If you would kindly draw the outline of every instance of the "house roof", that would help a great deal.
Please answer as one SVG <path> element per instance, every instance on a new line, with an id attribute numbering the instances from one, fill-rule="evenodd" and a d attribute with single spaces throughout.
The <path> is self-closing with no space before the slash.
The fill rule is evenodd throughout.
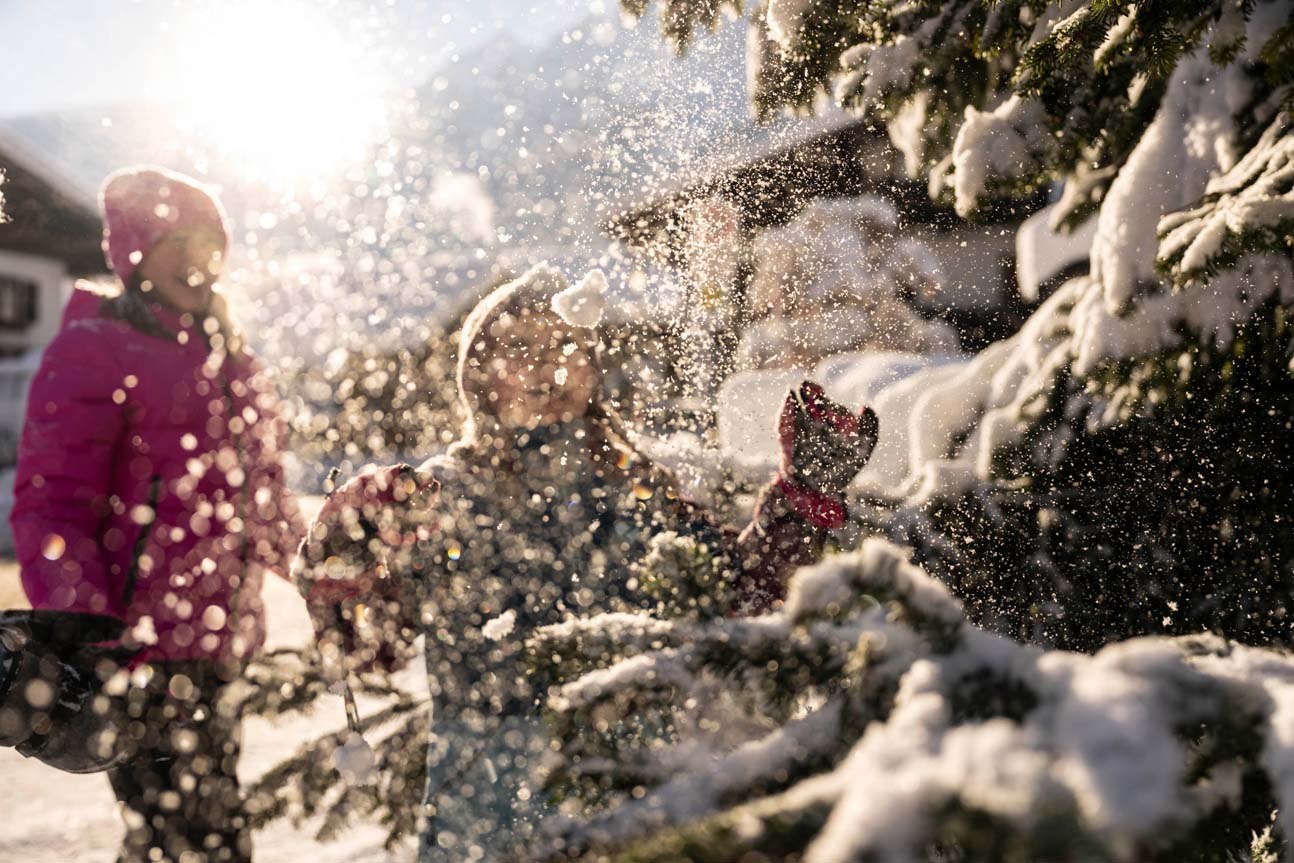
<path id="1" fill-rule="evenodd" d="M 604 221 L 604 231 L 635 250 L 677 261 L 684 234 L 682 213 L 690 201 L 715 195 L 736 203 L 746 231 L 785 223 L 814 198 L 874 194 L 894 202 L 899 213 L 900 228 L 916 224 L 950 226 L 962 221 L 950 207 L 931 200 L 926 183 L 906 177 L 901 157 L 882 130 L 830 106 L 820 117 L 780 125 L 750 146 L 707 158 L 664 182 L 639 184 L 639 198 L 622 197 L 620 209 Z M 975 221 L 992 224 L 1017 222 L 1045 204 L 1045 194 L 1039 193 L 1016 200 L 1002 200 L 988 205 Z"/>
<path id="2" fill-rule="evenodd" d="M 55 166 L 11 136 L 0 131 L 0 169 L 5 175 L 3 191 L 7 221 L 0 225 L 0 250 L 43 256 L 61 261 L 73 275 L 86 275 L 107 272 L 100 244 L 101 230 L 97 202 L 92 192 L 70 179 Z"/>
<path id="3" fill-rule="evenodd" d="M 639 250 L 677 250 L 682 210 L 689 201 L 712 196 L 724 197 L 738 206 L 747 230 L 779 224 L 791 218 L 812 198 L 876 193 L 895 202 L 905 223 L 928 223 L 951 217 L 951 210 L 931 202 L 924 184 L 903 177 L 898 155 L 881 132 L 866 123 L 834 111 L 825 116 L 790 124 L 773 132 L 749 149 L 733 151 L 705 162 L 700 168 L 680 172 L 672 181 L 644 185 L 649 190 L 636 199 L 624 199 L 622 209 L 605 221 L 605 230 L 612 236 Z"/>

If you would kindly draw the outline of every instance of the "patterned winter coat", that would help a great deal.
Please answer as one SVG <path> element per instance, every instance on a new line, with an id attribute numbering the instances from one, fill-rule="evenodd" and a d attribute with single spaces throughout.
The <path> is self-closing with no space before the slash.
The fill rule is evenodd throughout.
<path id="1" fill-rule="evenodd" d="M 61 330 L 45 352 L 30 391 L 20 446 L 12 524 L 25 592 L 35 608 L 113 615 L 122 619 L 147 643 L 150 660 L 243 659 L 263 643 L 264 625 L 260 588 L 265 569 L 285 572 L 301 533 L 295 502 L 286 488 L 281 461 L 281 431 L 273 389 L 250 356 L 226 357 L 216 366 L 199 322 L 158 305 L 152 311 L 175 339 L 146 334 L 103 313 L 101 297 L 78 289 L 68 304 Z"/>
<path id="2" fill-rule="evenodd" d="M 523 638 L 540 627 L 604 611 L 651 609 L 657 601 L 635 586 L 632 568 L 646 556 L 652 538 L 668 530 L 689 535 L 709 544 L 717 557 L 727 561 L 732 595 L 741 603 L 758 607 L 780 596 L 782 577 L 820 554 L 827 533 L 788 511 L 774 518 L 775 505 L 767 507 L 761 517 L 764 535 L 742 543 L 736 531 L 722 527 L 676 497 L 671 477 L 642 460 L 610 448 L 601 457 L 585 442 L 584 423 L 577 422 L 523 435 L 520 444 L 496 458 L 481 452 L 431 462 L 440 488 L 420 520 L 433 526 L 402 561 L 403 576 L 415 580 L 438 718 L 534 713 L 540 707 L 520 657 Z"/>
<path id="3" fill-rule="evenodd" d="M 790 474 L 816 459 L 795 459 L 799 447 L 822 422 L 805 420 L 791 395 L 779 430 L 788 468 L 763 491 L 753 522 L 741 534 L 720 527 L 679 499 L 673 479 L 631 448 L 628 433 L 595 393 L 582 416 L 528 431 L 505 431 L 482 403 L 497 397 L 497 372 L 482 374 L 492 353 L 520 352 L 558 388 L 567 384 L 546 352 L 562 341 L 564 357 L 580 349 L 596 365 L 599 348 L 594 332 L 544 317 L 569 287 L 560 273 L 542 264 L 486 296 L 465 320 L 460 337 L 458 383 L 466 428 L 451 452 L 413 469 L 402 465 L 364 472 L 329 496 L 303 544 L 299 574 L 318 633 L 363 663 L 389 660 L 417 629 L 424 635 L 432 721 L 420 861 L 434 863 L 471 859 L 504 860 L 551 812 L 536 772 L 550 742 L 540 717 L 544 695 L 526 666 L 523 644 L 538 627 L 575 617 L 654 604 L 639 588 L 633 566 L 644 559 L 653 538 L 669 530 L 703 540 L 724 564 L 722 575 L 736 598 L 733 611 L 762 609 L 780 596 L 790 571 L 821 556 L 829 530 L 843 522 L 843 501 L 799 486 Z M 858 416 L 826 409 L 814 395 L 802 410 L 823 414 L 826 426 L 849 426 L 817 438 L 825 455 L 843 451 L 832 439 L 842 434 L 871 453 Z M 529 343 L 499 347 L 509 327 L 529 316 L 541 326 L 524 331 Z"/>
<path id="4" fill-rule="evenodd" d="M 643 560 L 654 537 L 671 530 L 705 541 L 725 566 L 736 605 L 759 609 L 780 596 L 789 571 L 820 556 L 828 531 L 823 519 L 776 484 L 767 487 L 753 525 L 741 534 L 715 524 L 702 512 L 678 499 L 670 476 L 640 457 L 600 443 L 598 425 L 580 420 L 521 435 L 514 445 L 497 448 L 489 443 L 411 468 L 388 468 L 364 474 L 339 489 L 324 507 L 302 551 L 302 587 L 314 609 L 349 596 L 369 609 L 368 628 L 389 632 L 391 627 L 422 632 L 433 718 L 425 808 L 429 820 L 419 859 L 425 863 L 467 859 L 464 848 L 482 848 L 486 859 L 503 859 L 551 812 L 533 774 L 549 742 L 539 717 L 545 693 L 535 687 L 525 660 L 524 642 L 538 627 L 604 611 L 650 608 L 656 603 L 634 584 L 633 565 Z M 362 567 L 338 563 L 356 553 L 346 545 L 367 531 L 387 559 L 387 578 L 355 577 Z M 413 505 L 382 502 L 401 481 L 422 487 Z M 354 531 L 330 529 L 349 510 L 370 521 L 370 527 Z M 381 620 L 381 608 L 398 608 L 397 620 Z M 363 638 L 345 637 L 353 649 L 365 650 Z M 351 623 L 334 619 L 331 625 L 347 631 Z"/>

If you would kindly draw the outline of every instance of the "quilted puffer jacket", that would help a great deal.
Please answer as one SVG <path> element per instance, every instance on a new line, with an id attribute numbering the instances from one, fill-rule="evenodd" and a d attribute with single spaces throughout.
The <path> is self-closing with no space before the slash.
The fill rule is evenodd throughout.
<path id="1" fill-rule="evenodd" d="M 252 655 L 264 640 L 264 618 L 259 592 L 265 570 L 285 573 L 301 534 L 296 504 L 286 487 L 281 459 L 282 431 L 272 387 L 253 358 L 243 353 L 215 362 L 199 320 L 158 305 L 153 309 L 162 327 L 175 333 L 175 339 L 146 334 L 104 313 L 101 297 L 78 289 L 67 307 L 60 332 L 47 348 L 31 387 L 19 451 L 12 525 L 25 590 L 33 608 L 113 615 L 124 620 L 154 660 L 211 659 L 238 660 Z"/>

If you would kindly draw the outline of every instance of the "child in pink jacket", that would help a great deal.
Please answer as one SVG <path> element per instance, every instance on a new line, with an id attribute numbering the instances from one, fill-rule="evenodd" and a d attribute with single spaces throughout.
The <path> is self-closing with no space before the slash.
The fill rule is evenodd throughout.
<path id="1" fill-rule="evenodd" d="M 212 290 L 228 253 L 228 234 L 223 211 L 211 193 L 189 178 L 161 169 L 135 167 L 110 176 L 102 190 L 105 254 L 123 289 L 114 299 L 77 289 L 32 383 L 20 446 L 12 525 L 26 594 L 35 609 L 111 616 L 123 620 L 151 682 L 130 694 L 132 723 L 124 732 L 137 737 L 138 756 L 110 772 L 112 786 L 128 813 L 123 862 L 158 859 L 232 861 L 251 860 L 235 772 L 239 749 L 239 719 L 218 706 L 220 693 L 261 645 L 265 634 L 260 588 L 265 571 L 285 572 L 300 536 L 295 502 L 285 488 L 275 394 L 226 314 L 223 297 Z"/>

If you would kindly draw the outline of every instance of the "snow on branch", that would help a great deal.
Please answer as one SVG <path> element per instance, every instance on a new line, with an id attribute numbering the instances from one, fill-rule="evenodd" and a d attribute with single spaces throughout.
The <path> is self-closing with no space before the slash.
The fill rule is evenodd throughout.
<path id="1" fill-rule="evenodd" d="M 765 794 L 772 788 L 785 787 L 789 776 L 805 776 L 841 746 L 842 702 L 835 698 L 818 709 L 775 730 L 764 738 L 740 746 L 728 754 L 712 759 L 704 771 L 692 770 L 675 775 L 638 800 L 632 800 L 606 814 L 581 822 L 566 822 L 559 827 L 565 847 L 584 847 L 613 844 L 630 834 L 641 835 L 646 827 L 657 830 L 676 827 L 708 816 L 721 808 Z"/>
<path id="2" fill-rule="evenodd" d="M 1281 113 L 1267 128 L 1257 142 L 1233 168 L 1210 181 L 1202 201 L 1197 207 L 1163 216 L 1158 225 L 1160 244 L 1157 265 L 1182 288 L 1233 266 L 1242 254 L 1263 250 L 1289 254 L 1294 240 L 1294 145 L 1289 113 Z"/>
<path id="3" fill-rule="evenodd" d="M 900 632 L 893 633 L 881 614 L 863 615 L 845 622 L 820 622 L 805 626 L 792 626 L 783 615 L 714 621 L 706 624 L 653 620 L 644 616 L 640 626 L 627 625 L 629 615 L 600 615 L 578 623 L 541 629 L 528 645 L 537 680 L 560 680 L 576 676 L 571 682 L 550 687 L 549 707 L 559 714 L 587 711 L 614 700 L 629 698 L 637 705 L 656 703 L 697 686 L 705 676 L 722 677 L 738 672 L 747 691 L 776 695 L 790 680 L 809 686 L 838 674 L 862 636 L 869 632 L 890 634 L 888 652 L 907 647 L 910 641 Z M 630 635 L 628 641 L 609 648 L 610 657 L 635 653 L 610 664 L 596 650 L 605 644 L 607 636 L 581 637 L 596 628 Z M 643 650 L 648 642 L 672 645 Z"/>
<path id="4" fill-rule="evenodd" d="M 808 863 L 925 860 L 933 851 L 960 859 L 1093 859 L 1119 861 L 1212 860 L 1247 854 L 1251 836 L 1269 845 L 1292 831 L 1294 801 L 1294 659 L 1288 653 L 1245 647 L 1211 636 L 1132 639 L 1090 656 L 1028 647 L 972 628 L 962 622 L 956 601 L 893 546 L 870 541 L 863 550 L 796 573 L 788 606 L 791 621 L 826 610 L 853 621 L 860 633 L 850 660 L 833 668 L 833 678 L 800 690 L 805 709 L 764 734 L 691 759 L 592 816 L 562 820 L 553 839 L 564 859 L 658 861 L 685 859 L 802 859 Z M 605 689 L 607 679 L 655 685 L 643 670 L 652 666 L 660 679 L 663 657 L 679 662 L 678 649 L 573 684 L 565 693 Z M 738 652 L 725 679 L 740 688 L 744 673 L 767 662 L 767 654 Z M 891 609 L 883 623 L 862 595 L 888 592 Z M 912 646 L 879 663 L 875 659 L 901 631 Z M 603 715 L 603 742 L 617 740 L 616 720 Z M 955 643 L 941 642 L 949 626 L 961 632 Z M 1269 831 L 1273 810 L 1281 811 L 1276 835 Z M 714 622 L 714 628 L 745 626 L 735 620 Z M 659 739 L 659 752 L 681 744 Z"/>
<path id="5" fill-rule="evenodd" d="M 561 687 L 559 693 L 550 699 L 549 706 L 558 713 L 571 713 L 588 708 L 624 693 L 638 696 L 638 701 L 645 701 L 644 694 L 660 690 L 671 694 L 684 689 L 693 681 L 694 676 L 686 661 L 676 649 L 668 649 L 627 659 L 606 669 L 591 671 L 574 682 Z"/>
<path id="6" fill-rule="evenodd" d="M 990 196 L 1009 197 L 1017 188 L 1026 192 L 1038 187 L 1045 172 L 1045 150 L 1050 142 L 1044 108 L 1036 101 L 1013 96 L 991 112 L 969 110 L 954 143 L 952 161 L 956 211 L 963 217 L 972 216 L 979 208 L 982 200 Z"/>
<path id="7" fill-rule="evenodd" d="M 849 614 L 859 602 L 891 606 L 900 619 L 922 636 L 941 648 L 950 647 L 955 641 L 964 622 L 961 605 L 942 585 L 895 553 L 894 547 L 880 540 L 867 540 L 858 552 L 832 556 L 811 567 L 801 570 L 791 582 L 786 603 L 786 614 L 793 622 L 802 623 L 822 616 L 835 617 Z"/>

